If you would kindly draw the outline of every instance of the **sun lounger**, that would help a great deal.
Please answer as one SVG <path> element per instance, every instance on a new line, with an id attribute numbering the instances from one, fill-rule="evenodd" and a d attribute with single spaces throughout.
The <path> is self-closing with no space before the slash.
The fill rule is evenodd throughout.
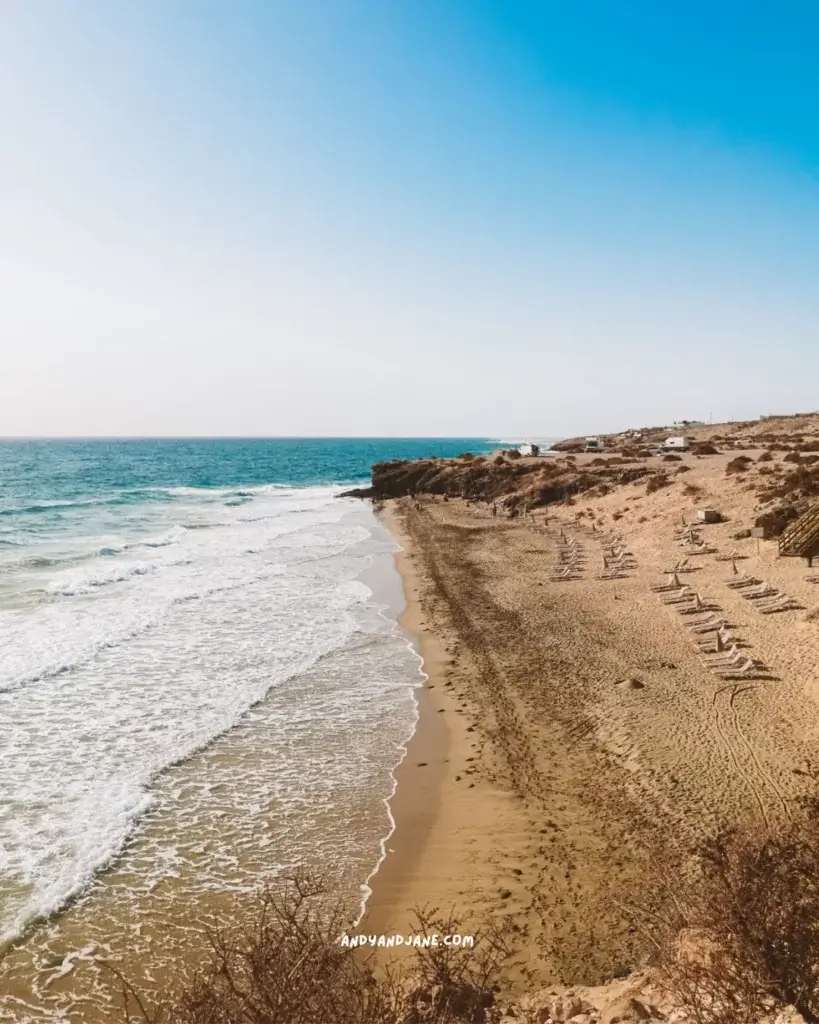
<path id="1" fill-rule="evenodd" d="M 693 596 L 693 592 L 689 587 L 685 586 L 678 591 L 661 597 L 663 604 L 669 605 L 689 601 Z"/>
<path id="2" fill-rule="evenodd" d="M 676 609 L 679 615 L 689 615 L 698 614 L 705 611 L 718 611 L 720 607 L 708 599 L 704 599 L 699 595 L 695 595 L 695 599 L 691 605 L 683 607 L 679 606 Z"/>
<path id="3" fill-rule="evenodd" d="M 652 585 L 651 590 L 656 593 L 665 592 L 675 590 L 679 590 L 682 586 L 676 573 L 669 573 L 667 577 L 667 583 L 653 586 Z"/>
<path id="4" fill-rule="evenodd" d="M 746 662 L 737 668 L 732 668 L 718 671 L 716 674 L 723 679 L 734 679 L 753 678 L 754 675 L 768 672 L 765 666 L 760 663 L 748 658 Z"/>
<path id="5" fill-rule="evenodd" d="M 720 630 L 702 637 L 697 637 L 693 638 L 696 647 L 704 654 L 719 654 L 729 649 L 730 646 L 736 644 L 736 639 L 727 631 Z"/>
<path id="6" fill-rule="evenodd" d="M 795 610 L 800 610 L 803 606 L 786 594 L 782 594 L 778 599 L 767 604 L 761 605 L 757 605 L 758 609 L 761 614 L 770 614 L 780 612 Z"/>
<path id="7" fill-rule="evenodd" d="M 766 581 L 759 581 L 758 583 L 750 584 L 741 588 L 735 588 L 738 594 L 746 600 L 755 596 L 765 596 L 772 589 Z"/>
<path id="8" fill-rule="evenodd" d="M 755 602 L 763 599 L 776 597 L 782 593 L 779 590 L 767 583 L 763 583 L 757 587 L 743 589 L 739 591 L 740 596 L 751 602 Z"/>
<path id="9" fill-rule="evenodd" d="M 693 630 L 701 628 L 710 628 L 715 630 L 725 625 L 724 619 L 719 616 L 716 609 L 710 609 L 703 613 L 703 617 L 691 620 L 685 624 L 689 630 Z"/>
<path id="10" fill-rule="evenodd" d="M 703 652 L 700 656 L 704 663 L 711 665 L 723 664 L 727 662 L 737 662 L 745 657 L 739 647 L 734 642 L 726 650 L 711 654 Z"/>
<path id="11" fill-rule="evenodd" d="M 745 575 L 734 580 L 725 580 L 725 585 L 734 590 L 740 590 L 746 587 L 759 585 L 764 581 L 752 575 Z"/>

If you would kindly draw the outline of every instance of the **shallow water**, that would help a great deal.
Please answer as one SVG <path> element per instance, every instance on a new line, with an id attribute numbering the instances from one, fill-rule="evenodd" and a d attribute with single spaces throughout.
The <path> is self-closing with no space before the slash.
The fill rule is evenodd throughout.
<path id="1" fill-rule="evenodd" d="M 290 865 L 303 864 L 328 872 L 356 915 L 391 825 L 386 801 L 415 716 L 413 689 L 420 679 L 419 660 L 394 620 L 399 591 L 391 556 L 393 543 L 364 504 L 338 497 L 339 486 L 251 483 L 198 487 L 184 479 L 171 488 L 113 491 L 108 480 L 82 491 L 74 476 L 34 494 L 19 483 L 10 501 L 7 468 L 0 538 L 0 934 L 7 949 L 0 966 L 0 1020 L 107 1020 L 112 978 L 97 968 L 97 958 L 113 959 L 147 993 L 199 957 L 207 922 L 239 922 L 260 887 Z"/>

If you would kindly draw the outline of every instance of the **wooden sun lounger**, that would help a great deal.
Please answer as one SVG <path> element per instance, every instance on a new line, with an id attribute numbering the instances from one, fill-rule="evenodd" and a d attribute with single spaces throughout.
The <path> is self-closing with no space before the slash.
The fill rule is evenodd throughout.
<path id="1" fill-rule="evenodd" d="M 663 604 L 669 605 L 689 601 L 694 595 L 689 587 L 683 587 L 679 592 L 661 597 Z"/>
<path id="2" fill-rule="evenodd" d="M 702 654 L 719 654 L 724 652 L 737 643 L 736 638 L 728 634 L 727 638 L 721 636 L 721 632 L 716 632 L 705 637 L 694 639 L 695 645 Z"/>
<path id="3" fill-rule="evenodd" d="M 746 663 L 739 668 L 725 670 L 716 673 L 721 679 L 735 679 L 752 678 L 756 675 L 765 675 L 770 672 L 764 665 L 749 658 Z"/>
<path id="4" fill-rule="evenodd" d="M 703 652 L 700 656 L 705 664 L 714 665 L 719 665 L 728 662 L 736 662 L 747 656 L 745 656 L 737 645 L 734 642 L 729 648 L 724 651 L 711 654 Z"/>
<path id="5" fill-rule="evenodd" d="M 653 586 L 650 588 L 653 593 L 660 593 L 669 592 L 680 589 L 682 585 L 676 577 L 674 580 L 667 583 Z"/>
<path id="6" fill-rule="evenodd" d="M 703 619 L 695 620 L 685 624 L 689 630 L 694 631 L 701 629 L 716 629 L 725 625 L 724 620 L 712 611 L 707 614 Z"/>
<path id="7" fill-rule="evenodd" d="M 740 590 L 744 588 L 761 584 L 763 581 L 759 578 L 753 575 L 747 575 L 734 579 L 724 580 L 725 585 L 731 589 Z"/>
<path id="8" fill-rule="evenodd" d="M 677 607 L 676 609 L 679 615 L 692 615 L 707 611 L 720 611 L 719 606 L 709 599 L 704 599 L 698 595 L 694 603 L 689 607 Z"/>
<path id="9" fill-rule="evenodd" d="M 803 606 L 790 596 L 786 595 L 782 595 L 783 600 L 774 602 L 757 608 L 761 614 L 769 614 L 788 611 L 802 610 Z"/>
<path id="10" fill-rule="evenodd" d="M 777 588 L 765 583 L 758 588 L 754 588 L 749 590 L 742 590 L 738 593 L 746 600 L 752 602 L 756 602 L 764 599 L 778 597 L 781 593 Z"/>

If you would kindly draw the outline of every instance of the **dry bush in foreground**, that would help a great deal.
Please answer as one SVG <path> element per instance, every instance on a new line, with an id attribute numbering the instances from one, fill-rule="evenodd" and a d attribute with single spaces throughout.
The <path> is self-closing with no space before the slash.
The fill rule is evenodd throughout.
<path id="1" fill-rule="evenodd" d="M 140 1020 L 152 1024 L 329 1024 L 483 1024 L 490 1021 L 501 965 L 511 952 L 508 940 L 512 930 L 504 921 L 468 931 L 475 939 L 473 949 L 441 944 L 415 948 L 406 959 L 374 968 L 373 954 L 341 945 L 340 938 L 350 926 L 338 903 L 329 902 L 324 886 L 297 872 L 261 896 L 259 916 L 252 926 L 233 934 L 218 930 L 210 933 L 211 958 L 179 992 L 168 996 L 160 1005 L 148 1007 L 137 991 L 112 967 L 122 986 L 125 1022 Z M 415 934 L 421 937 L 463 933 L 462 923 L 452 914 L 443 918 L 435 908 L 416 911 Z"/>
<path id="2" fill-rule="evenodd" d="M 660 472 L 653 475 L 648 481 L 646 487 L 646 494 L 651 494 L 664 487 L 669 486 L 672 482 L 665 472 Z"/>
<path id="3" fill-rule="evenodd" d="M 649 910 L 642 921 L 657 950 L 657 962 L 670 995 L 692 1024 L 758 1024 L 769 1019 L 777 1008 L 793 1005 L 809 1023 L 819 1019 L 819 818 L 811 811 L 797 823 L 777 833 L 724 831 L 701 849 L 696 873 L 685 881 L 663 877 L 659 867 L 664 911 Z"/>
<path id="4" fill-rule="evenodd" d="M 746 472 L 752 461 L 748 456 L 738 456 L 728 462 L 725 468 L 726 475 Z"/>

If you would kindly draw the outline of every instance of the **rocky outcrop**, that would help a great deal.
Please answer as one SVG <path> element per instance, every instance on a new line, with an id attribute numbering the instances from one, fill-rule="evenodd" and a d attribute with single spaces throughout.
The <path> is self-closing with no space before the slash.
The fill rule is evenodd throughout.
<path id="1" fill-rule="evenodd" d="M 373 466 L 371 487 L 347 491 L 347 496 L 380 500 L 425 494 L 497 503 L 508 510 L 545 506 L 600 487 L 608 488 L 630 482 L 648 474 L 650 469 L 638 461 L 616 457 L 602 458 L 578 467 L 571 458 L 514 460 L 500 455 L 495 457 L 384 461 Z"/>

